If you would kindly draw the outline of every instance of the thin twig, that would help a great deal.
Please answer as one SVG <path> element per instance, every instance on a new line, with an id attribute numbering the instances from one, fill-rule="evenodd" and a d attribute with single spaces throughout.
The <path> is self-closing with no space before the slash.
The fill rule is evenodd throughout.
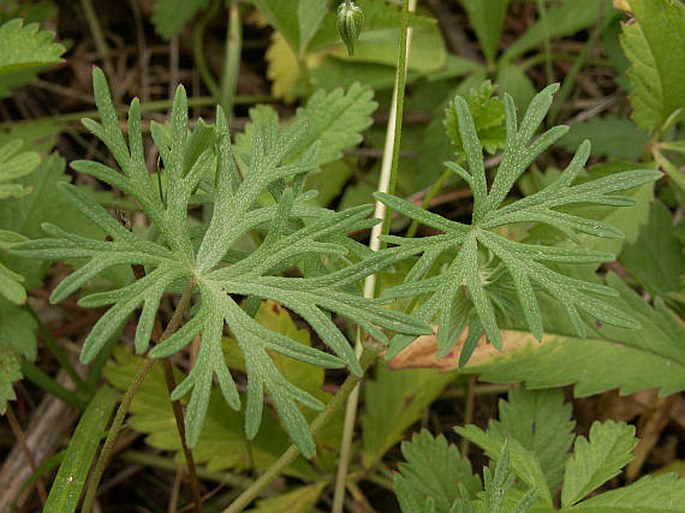
<path id="1" fill-rule="evenodd" d="M 104 70 L 110 84 L 116 84 L 115 77 L 114 67 L 109 57 L 109 50 L 101 27 L 96 13 L 91 0 L 81 0 L 81 5 L 84 13 L 99 56 L 102 62 Z"/>
<path id="2" fill-rule="evenodd" d="M 25 434 L 14 413 L 12 406 L 8 402 L 6 410 L 6 415 L 13 433 L 19 443 L 30 466 L 33 474 L 36 475 L 38 466 L 26 442 Z M 42 504 L 44 507 L 47 500 L 47 493 L 45 485 L 40 477 L 36 481 L 36 488 Z"/>

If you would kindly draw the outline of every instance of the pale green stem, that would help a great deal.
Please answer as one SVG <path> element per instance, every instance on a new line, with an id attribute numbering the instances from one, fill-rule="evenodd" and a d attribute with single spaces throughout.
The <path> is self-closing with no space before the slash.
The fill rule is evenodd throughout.
<path id="1" fill-rule="evenodd" d="M 396 187 L 402 127 L 403 110 L 407 71 L 412 31 L 408 24 L 409 12 L 415 12 L 417 0 L 405 0 L 403 7 L 403 14 L 401 30 L 401 37 L 393 96 L 389 116 L 378 191 L 394 194 Z M 360 389 L 358 384 L 352 391 L 347 401 L 342 440 L 333 501 L 332 513 L 342 513 L 343 509 L 352 442 L 356 420 Z M 390 232 L 390 213 L 383 203 L 376 201 L 374 217 L 383 221 L 372 228 L 369 245 L 371 250 L 378 251 L 381 247 L 381 234 Z M 364 283 L 364 297 L 371 298 L 375 296 L 376 286 L 376 274 L 367 277 Z M 358 357 L 363 353 L 362 332 L 358 329 L 356 338 L 355 351 Z"/>
<path id="2" fill-rule="evenodd" d="M 236 95 L 242 48 L 242 24 L 241 22 L 239 0 L 232 0 L 229 7 L 229 20 L 225 46 L 224 61 L 220 91 L 220 103 L 230 121 L 232 117 L 233 113 L 234 100 Z"/>
<path id="3" fill-rule="evenodd" d="M 106 75 L 110 84 L 116 84 L 115 78 L 114 67 L 109 57 L 109 50 L 96 13 L 91 0 L 81 0 L 81 5 L 85 15 L 87 23 L 95 44 L 96 49 L 100 57 Z"/>
<path id="4" fill-rule="evenodd" d="M 197 69 L 202 80 L 212 96 L 217 100 L 219 96 L 219 88 L 206 63 L 204 45 L 204 36 L 207 25 L 217 14 L 220 7 L 220 2 L 215 0 L 205 12 L 196 25 L 193 35 L 193 55 Z"/>

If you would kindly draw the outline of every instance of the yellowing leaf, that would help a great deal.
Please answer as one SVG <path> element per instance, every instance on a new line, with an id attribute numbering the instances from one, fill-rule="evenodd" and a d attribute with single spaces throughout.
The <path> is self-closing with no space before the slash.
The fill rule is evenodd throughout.
<path id="1" fill-rule="evenodd" d="M 282 99 L 287 102 L 293 102 L 297 96 L 297 87 L 301 74 L 299 61 L 283 36 L 280 32 L 274 32 L 271 39 L 271 44 L 267 50 L 266 57 L 269 64 L 267 73 L 267 77 L 272 81 L 272 93 L 274 97 Z"/>
<path id="2" fill-rule="evenodd" d="M 257 502 L 257 507 L 249 510 L 248 513 L 308 513 L 312 512 L 317 501 L 326 484 L 324 481 L 313 485 L 299 487 L 293 491 L 271 498 L 261 500 Z"/>

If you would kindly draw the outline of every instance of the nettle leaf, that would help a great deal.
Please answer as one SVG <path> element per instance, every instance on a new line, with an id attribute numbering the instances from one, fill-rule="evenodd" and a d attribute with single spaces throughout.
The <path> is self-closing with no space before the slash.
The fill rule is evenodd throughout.
<path id="1" fill-rule="evenodd" d="M 434 437 L 425 429 L 418 434 L 414 435 L 411 441 L 402 443 L 402 454 L 407 463 L 399 463 L 399 473 L 395 477 L 395 486 L 402 511 L 407 512 L 431 512 L 448 512 L 454 503 L 460 498 L 470 498 L 481 490 L 480 479 L 474 475 L 469 461 L 462 458 L 457 448 L 449 444 L 443 436 Z"/>
<path id="2" fill-rule="evenodd" d="M 633 484 L 588 497 L 595 490 L 620 473 L 623 467 L 632 460 L 632 450 L 637 446 L 634 427 L 621 422 L 609 421 L 603 423 L 595 422 L 591 427 L 588 439 L 581 436 L 576 438 L 573 455 L 567 456 L 568 445 L 555 447 L 556 458 L 566 462 L 559 510 L 553 506 L 552 497 L 542 481 L 536 481 L 538 460 L 533 453 L 523 448 L 520 441 L 520 431 L 515 424 L 503 423 L 500 410 L 500 423 L 492 422 L 486 432 L 473 425 L 454 428 L 458 433 L 483 448 L 488 456 L 497 463 L 494 473 L 488 468 L 484 469 L 484 491 L 473 501 L 449 512 L 511 512 L 524 513 L 528 511 L 539 513 L 567 512 L 610 513 L 685 512 L 685 479 L 680 479 L 674 474 L 657 477 L 646 476 Z M 544 400 L 539 403 L 539 418 L 543 423 L 543 429 L 551 428 L 557 421 L 545 419 L 545 410 L 552 415 L 559 407 L 557 400 Z M 532 400 L 525 396 L 531 393 L 522 389 L 515 393 L 518 398 L 513 401 L 510 393 L 510 405 L 520 404 L 522 416 Z M 424 510 L 402 509 L 407 512 Z M 510 470 L 513 476 L 505 476 Z M 541 398 L 540 393 L 532 393 Z"/>
<path id="3" fill-rule="evenodd" d="M 426 432 L 416 435 L 411 443 L 403 443 L 402 450 L 406 462 L 400 463 L 395 483 L 395 490 L 403 513 L 552 513 L 556 511 L 570 512 L 607 513 L 685 512 L 685 481 L 672 474 L 655 478 L 648 476 L 628 486 L 599 494 L 595 490 L 617 475 L 632 458 L 632 452 L 638 443 L 634 427 L 621 422 L 593 423 L 588 439 L 581 436 L 576 438 L 573 455 L 567 455 L 572 436 L 569 420 L 570 405 L 564 405 L 561 392 L 531 392 L 524 389 L 511 389 L 508 402 L 500 402 L 500 420 L 490 422 L 487 432 L 474 425 L 454 428 L 456 432 L 482 448 L 493 463 L 483 469 L 483 490 L 479 492 L 478 479 L 471 475 L 470 465 L 459 458 L 459 451 L 440 437 L 436 439 Z M 564 478 L 560 496 L 561 509 L 555 508 L 556 486 L 549 490 L 545 481 L 540 463 L 548 459 L 545 454 L 560 462 Z M 540 429 L 540 445 L 533 449 L 523 447 L 538 435 Z M 549 438 L 557 438 L 546 447 L 542 447 Z M 535 419 L 532 423 L 524 418 L 531 414 Z M 561 433 L 553 434 L 555 428 L 561 429 Z"/>
<path id="4" fill-rule="evenodd" d="M 622 28 L 621 44 L 631 64 L 627 74 L 631 88 L 630 101 L 633 108 L 633 119 L 638 126 L 652 133 L 662 128 L 668 119 L 676 110 L 685 108 L 685 84 L 682 79 L 681 68 L 685 58 L 685 8 L 681 2 L 645 0 L 629 0 L 627 3 L 635 18 L 632 23 L 623 23 Z"/>
<path id="5" fill-rule="evenodd" d="M 591 427 L 588 440 L 581 436 L 576 439 L 574 447 L 574 454 L 566 466 L 562 492 L 562 505 L 566 507 L 571 506 L 613 477 L 619 474 L 622 468 L 632 460 L 632 452 L 637 444 L 634 427 L 620 422 L 608 421 L 603 423 L 595 422 Z"/>
<path id="6" fill-rule="evenodd" d="M 33 172 L 40 163 L 40 157 L 38 153 L 31 151 L 22 151 L 22 140 L 12 140 L 0 146 L 0 200 L 11 198 L 18 198 L 30 193 L 32 189 L 19 183 L 11 183 L 16 179 L 20 178 Z M 25 279 L 22 275 L 12 270 L 0 262 L 0 295 L 14 303 L 21 304 L 26 301 L 26 293 L 23 286 Z M 9 230 L 0 230 L 0 248 L 5 250 L 12 244 L 26 239 L 21 235 Z"/>
<path id="7" fill-rule="evenodd" d="M 474 205 L 471 225 L 463 224 L 424 210 L 405 200 L 381 193 L 375 196 L 390 208 L 442 233 L 416 240 L 387 235 L 386 241 L 422 254 L 404 284 L 387 290 L 383 295 L 390 299 L 428 294 L 428 298 L 413 312 L 421 321 L 438 324 L 437 343 L 439 356 L 445 356 L 451 351 L 469 324 L 469 332 L 461 354 L 461 365 L 466 363 L 483 332 L 499 350 L 502 346 L 497 310 L 506 309 L 506 295 L 496 291 L 503 277 L 511 281 L 528 327 L 537 339 L 543 337 L 543 321 L 538 297 L 542 292 L 559 302 L 578 336 L 585 337 L 587 330 L 581 312 L 607 324 L 630 328 L 639 326 L 633 318 L 607 302 L 605 298 L 618 295 L 615 290 L 602 284 L 583 280 L 565 274 L 557 265 L 595 264 L 613 260 L 612 254 L 576 246 L 563 247 L 519 242 L 503 236 L 505 226 L 546 224 L 577 244 L 581 234 L 605 238 L 621 238 L 621 232 L 612 226 L 600 221 L 583 217 L 582 212 L 572 211 L 568 208 L 579 204 L 619 206 L 632 205 L 632 198 L 615 194 L 652 182 L 662 175 L 658 172 L 646 169 L 631 170 L 573 185 L 590 155 L 590 143 L 584 141 L 564 171 L 548 186 L 527 197 L 504 203 L 516 182 L 537 157 L 567 132 L 567 126 L 552 127 L 534 139 L 535 133 L 549 109 L 557 84 L 541 91 L 531 102 L 519 126 L 513 99 L 505 94 L 506 143 L 502 159 L 492 183 L 488 184 L 484 166 L 483 147 L 466 100 L 457 96 L 454 104 L 467 167 L 451 162 L 445 164 L 472 189 Z M 411 337 L 399 335 L 393 338 L 387 357 L 393 357 L 413 341 Z M 452 259 L 432 275 L 428 272 L 443 254 L 453 254 Z"/>
<path id="8" fill-rule="evenodd" d="M 564 402 L 563 394 L 555 390 L 527 391 L 521 388 L 511 388 L 507 401 L 499 400 L 499 421 L 492 421 L 489 427 L 503 435 L 511 436 L 536 455 L 551 490 L 555 489 L 561 482 L 567 453 L 573 441 L 573 431 L 574 423 L 571 419 L 572 406 Z"/>
<path id="9" fill-rule="evenodd" d="M 37 23 L 24 26 L 22 20 L 15 19 L 6 22 L 0 26 L 0 99 L 9 96 L 11 89 L 28 83 L 40 72 L 61 62 L 61 56 L 66 50 L 63 45 L 53 42 L 54 33 L 40 29 Z"/>
<path id="10" fill-rule="evenodd" d="M 85 126 L 106 144 L 120 169 L 85 160 L 72 163 L 76 170 L 106 182 L 133 197 L 159 234 L 145 238 L 131 232 L 86 194 L 67 183 L 60 186 L 65 195 L 108 236 L 104 241 L 73 234 L 47 222 L 43 227 L 50 237 L 16 245 L 16 251 L 21 256 L 51 259 L 84 259 L 88 262 L 61 282 L 50 298 L 60 302 L 110 266 L 143 265 L 147 275 L 119 289 L 88 295 L 80 300 L 84 307 L 110 306 L 86 338 L 80 359 L 91 362 L 111 335 L 138 309 L 142 307 L 135 337 L 136 352 L 148 351 L 155 316 L 163 294 L 192 290 L 194 304 L 190 318 L 178 331 L 151 350 L 151 357 L 162 358 L 180 351 L 199 334 L 202 340 L 194 367 L 172 394 L 174 400 L 190 394 L 186 419 L 188 441 L 192 447 L 198 442 L 207 411 L 214 377 L 227 404 L 236 410 L 241 405 L 237 388 L 222 354 L 222 338 L 226 327 L 231 331 L 245 358 L 249 383 L 246 403 L 245 426 L 248 437 L 253 438 L 260 427 L 265 393 L 268 392 L 284 426 L 305 456 L 312 457 L 316 448 L 299 405 L 321 410 L 322 402 L 288 381 L 269 356 L 271 351 L 324 368 L 348 367 L 359 376 L 362 371 L 349 342 L 330 317 L 331 311 L 357 323 L 373 337 L 387 343 L 387 337 L 381 328 L 413 336 L 427 331 L 422 322 L 363 298 L 352 286 L 367 276 L 410 254 L 397 248 L 367 256 L 346 233 L 376 224 L 367 218 L 371 208 L 364 206 L 336 213 L 308 205 L 312 195 L 301 192 L 305 176 L 318 168 L 318 143 L 306 148 L 298 146 L 308 132 L 304 122 L 294 122 L 282 131 L 271 119 L 258 120 L 253 127 L 250 156 L 240 173 L 234 158 L 225 114 L 218 108 L 213 138 L 207 135 L 208 126 L 200 122 L 190 134 L 185 89 L 177 89 L 168 131 L 153 127 L 152 134 L 163 163 L 161 192 L 150 178 L 144 157 L 139 100 L 132 101 L 128 121 L 128 142 L 123 136 L 102 70 L 94 70 L 95 97 L 102 123 L 84 119 Z M 303 317 L 334 354 L 307 347 L 262 325 L 240 306 L 240 299 L 246 296 L 273 300 Z M 187 211 L 207 176 L 212 183 L 213 215 L 202 231 L 192 230 Z M 254 230 L 265 232 L 262 244 L 250 255 L 233 251 L 240 238 Z M 329 274 L 322 273 L 324 261 L 349 255 L 357 262 Z M 279 276 L 280 271 L 301 264 L 315 269 L 301 277 Z M 270 193 L 275 202 L 262 203 L 259 198 Z"/>
<path id="11" fill-rule="evenodd" d="M 478 137 L 482 144 L 489 153 L 494 153 L 499 149 L 504 149 L 506 133 L 503 123 L 505 116 L 504 102 L 498 98 L 492 98 L 496 88 L 490 81 L 485 81 L 477 88 L 472 88 L 465 97 L 469 109 L 476 127 Z M 445 110 L 444 124 L 448 135 L 454 145 L 457 155 L 463 155 L 464 149 L 459 129 L 459 122 L 457 101 L 456 97 Z"/>

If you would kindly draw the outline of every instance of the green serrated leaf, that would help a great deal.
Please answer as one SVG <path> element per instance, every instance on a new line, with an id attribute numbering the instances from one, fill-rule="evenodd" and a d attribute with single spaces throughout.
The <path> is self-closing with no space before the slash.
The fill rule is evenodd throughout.
<path id="1" fill-rule="evenodd" d="M 12 89 L 28 83 L 39 73 L 61 62 L 61 56 L 66 50 L 63 45 L 53 42 L 54 35 L 51 31 L 40 30 L 39 25 L 35 23 L 24 26 L 22 20 L 15 19 L 6 22 L 0 26 L 0 98 L 8 97 Z"/>
<path id="2" fill-rule="evenodd" d="M 685 108 L 685 84 L 682 80 L 680 70 L 685 59 L 685 6 L 680 2 L 660 0 L 629 0 L 628 4 L 635 18 L 635 22 L 623 24 L 621 42 L 625 53 L 631 64 L 627 74 L 631 86 L 630 101 L 633 108 L 633 118 L 638 126 L 652 133 L 659 130 L 673 113 L 680 108 Z"/>
<path id="3" fill-rule="evenodd" d="M 486 432 L 475 426 L 455 427 L 457 433 L 482 448 L 490 459 L 499 462 L 505 446 L 509 447 L 511 471 L 527 485 L 536 490 L 536 494 L 548 505 L 552 506 L 552 497 L 538 459 L 534 453 L 526 449 L 515 439 L 509 438 L 491 430 Z M 486 479 L 485 484 L 486 490 L 488 486 Z"/>
<path id="4" fill-rule="evenodd" d="M 496 430 L 503 436 L 511 436 L 536 455 L 551 490 L 555 490 L 562 480 L 567 453 L 573 442 L 573 431 L 574 423 L 571 419 L 572 408 L 570 404 L 565 403 L 563 394 L 554 390 L 527 391 L 522 388 L 511 388 L 507 401 L 499 400 L 499 421 L 490 422 L 490 429 Z"/>
<path id="5" fill-rule="evenodd" d="M 504 147 L 506 134 L 503 124 L 505 117 L 504 104 L 501 99 L 492 97 L 496 89 L 489 80 L 481 83 L 479 87 L 471 89 L 465 96 L 466 102 L 475 124 L 478 137 L 487 151 L 491 154 Z M 463 145 L 459 131 L 459 123 L 456 105 L 454 101 L 446 108 L 444 122 L 446 131 L 455 147 L 458 155 L 463 154 Z"/>
<path id="6" fill-rule="evenodd" d="M 588 338 L 582 340 L 564 333 L 573 332 L 568 323 L 559 323 L 561 312 L 551 304 L 545 304 L 546 319 L 557 319 L 549 331 L 560 333 L 545 336 L 540 343 L 524 332 L 504 332 L 504 352 L 483 358 L 476 365 L 465 368 L 469 372 L 478 373 L 483 380 L 500 383 L 521 382 L 532 388 L 544 388 L 575 384 L 574 395 L 584 397 L 617 388 L 624 395 L 650 388 L 660 388 L 662 396 L 685 390 L 685 352 L 680 342 L 685 335 L 685 331 L 659 300 L 654 308 L 649 305 L 615 275 L 610 273 L 608 282 L 621 296 L 608 300 L 640 323 L 640 329 L 630 330 L 614 328 L 605 325 L 592 328 Z M 604 370 L 617 361 L 621 361 L 620 372 L 608 373 Z"/>
<path id="7" fill-rule="evenodd" d="M 433 437 L 427 430 L 422 430 L 419 434 L 415 434 L 410 441 L 402 443 L 402 454 L 406 463 L 399 463 L 399 473 L 395 478 L 395 487 L 398 491 L 399 502 L 403 512 L 429 511 L 422 506 L 430 501 L 437 512 L 448 512 L 457 499 L 463 498 L 462 493 L 466 493 L 466 499 L 473 497 L 481 488 L 480 479 L 473 474 L 469 461 L 462 458 L 457 448 L 449 444 L 443 436 Z"/>
<path id="8" fill-rule="evenodd" d="M 633 449 L 638 445 L 635 436 L 635 428 L 626 424 L 612 421 L 607 421 L 603 423 L 594 422 L 591 428 L 588 439 L 581 436 L 576 439 L 574 447 L 574 452 L 566 467 L 561 498 L 563 507 L 569 507 L 581 500 L 591 492 L 619 473 L 623 467 L 631 461 Z"/>
<path id="9" fill-rule="evenodd" d="M 638 513 L 649 512 L 678 513 L 685 512 L 685 479 L 679 479 L 674 473 L 658 477 L 645 476 L 634 484 L 613 490 L 589 499 L 574 506 L 571 511 L 577 511 L 587 513 Z"/>

